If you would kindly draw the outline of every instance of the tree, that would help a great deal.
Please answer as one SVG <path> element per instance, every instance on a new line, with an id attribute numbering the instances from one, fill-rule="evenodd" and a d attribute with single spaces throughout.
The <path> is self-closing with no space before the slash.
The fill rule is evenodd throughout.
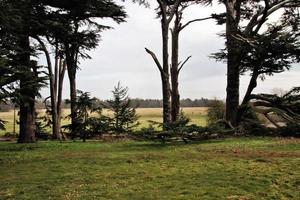
<path id="1" fill-rule="evenodd" d="M 147 53 L 151 56 L 160 72 L 162 83 L 163 105 L 163 124 L 167 124 L 171 122 L 171 104 L 170 100 L 171 94 L 170 77 L 169 56 L 168 44 L 169 40 L 169 32 L 170 24 L 182 0 L 176 0 L 173 2 L 168 1 L 164 0 L 157 0 L 157 1 L 159 5 L 157 9 L 158 11 L 158 16 L 159 16 L 161 20 L 162 42 L 162 65 L 160 62 L 154 52 L 146 48 L 145 49 Z"/>
<path id="2" fill-rule="evenodd" d="M 138 117 L 135 108 L 131 106 L 131 101 L 127 94 L 128 92 L 128 88 L 126 87 L 122 87 L 120 83 L 118 83 L 118 84 L 114 89 L 112 92 L 113 94 L 113 99 L 108 101 L 107 103 L 108 109 L 110 109 L 113 113 L 112 123 L 113 125 L 113 130 L 118 133 L 122 133 L 131 131 L 132 129 L 138 125 L 137 121 Z"/>
<path id="3" fill-rule="evenodd" d="M 78 125 L 76 114 L 76 74 L 79 62 L 79 58 L 90 58 L 86 51 L 93 49 L 98 45 L 100 34 L 103 30 L 112 28 L 99 23 L 99 19 L 109 18 L 118 23 L 123 22 L 126 15 L 123 9 L 123 7 L 119 6 L 110 0 L 86 0 L 82 1 L 74 0 L 71 1 L 52 1 L 50 5 L 58 9 L 54 17 L 59 24 L 55 27 L 53 31 L 57 37 L 57 38 L 63 45 L 63 49 L 65 57 L 70 85 L 71 116 L 73 130 L 75 130 Z"/>
<path id="4" fill-rule="evenodd" d="M 51 53 L 48 49 L 44 41 L 38 36 L 34 37 L 38 42 L 40 46 L 40 51 L 44 52 L 47 62 L 48 75 L 49 79 L 50 97 L 51 104 L 47 111 L 50 112 L 52 120 L 51 122 L 52 126 L 52 138 L 62 140 L 62 135 L 60 131 L 61 127 L 61 112 L 62 97 L 63 85 L 64 77 L 66 69 L 66 63 L 64 59 L 64 53 L 61 48 L 61 43 L 60 45 L 54 37 L 54 42 L 49 41 L 48 36 L 48 44 L 54 47 L 54 70 L 51 58 Z"/>
<path id="5" fill-rule="evenodd" d="M 5 80 L 11 79 L 11 83 L 16 83 L 14 94 L 17 98 L 20 106 L 20 132 L 18 141 L 19 143 L 30 142 L 35 142 L 35 99 L 38 94 L 39 88 L 44 85 L 43 79 L 39 75 L 39 66 L 36 61 L 31 60 L 31 56 L 34 56 L 35 49 L 33 47 L 30 43 L 30 38 L 36 31 L 38 27 L 37 24 L 38 19 L 37 12 L 43 5 L 41 5 L 36 2 L 28 0 L 20 1 L 11 0 L 11 1 L 2 0 L 0 5 L 1 7 L 1 19 L 0 23 L 1 37 L 1 50 L 1 57 L 4 57 L 8 61 L 7 66 L 11 71 L 11 77 Z"/>
<path id="6" fill-rule="evenodd" d="M 180 116 L 180 100 L 179 87 L 178 89 L 179 84 L 178 80 L 179 74 L 183 67 L 191 57 L 192 56 L 190 56 L 183 61 L 179 62 L 179 42 L 180 34 L 185 28 L 194 23 L 214 18 L 212 17 L 201 18 L 197 19 L 191 20 L 185 23 L 182 22 L 183 18 L 183 13 L 185 9 L 194 4 L 207 4 L 207 1 L 203 0 L 204 1 L 185 1 L 181 2 L 177 9 L 175 11 L 175 16 L 174 23 L 172 28 L 170 28 L 171 32 L 171 39 L 172 37 L 171 44 L 172 48 L 171 65 L 171 115 L 171 121 L 173 122 L 177 121 L 179 116 Z"/>
<path id="7" fill-rule="evenodd" d="M 239 98 L 239 85 L 242 62 L 243 58 L 249 53 L 249 49 L 245 44 L 246 41 L 251 43 L 252 39 L 261 31 L 268 20 L 276 11 L 285 9 L 286 8 L 295 8 L 299 7 L 300 3 L 298 0 L 266 0 L 252 1 L 230 0 L 225 0 L 221 2 L 226 6 L 226 14 L 225 18 L 218 18 L 218 23 L 226 22 L 226 31 L 225 35 L 226 39 L 227 63 L 227 85 L 226 110 L 225 119 L 234 126 L 237 126 L 238 122 Z"/>
<path id="8" fill-rule="evenodd" d="M 84 143 L 86 140 L 87 131 L 89 115 L 93 110 L 94 112 L 94 106 L 96 99 L 90 97 L 90 93 L 86 92 L 83 92 L 79 90 L 77 90 L 76 109 L 76 115 L 77 119 L 76 119 L 79 123 L 80 125 L 76 127 L 78 128 L 77 131 L 71 133 L 74 134 L 78 131 L 80 133 Z"/>
<path id="9" fill-rule="evenodd" d="M 247 56 L 243 58 L 242 63 L 241 69 L 244 71 L 251 71 L 251 78 L 249 82 L 248 87 L 242 102 L 240 106 L 237 118 L 238 122 L 241 120 L 243 113 L 244 113 L 251 98 L 250 98 L 253 91 L 257 85 L 257 79 L 260 77 L 263 81 L 267 76 L 271 76 L 277 73 L 281 73 L 291 68 L 292 64 L 296 63 L 300 61 L 300 48 L 299 31 L 292 31 L 285 25 L 281 26 L 273 26 L 269 27 L 268 31 L 264 32 L 262 35 L 258 35 L 255 41 L 255 44 L 252 49 Z"/>

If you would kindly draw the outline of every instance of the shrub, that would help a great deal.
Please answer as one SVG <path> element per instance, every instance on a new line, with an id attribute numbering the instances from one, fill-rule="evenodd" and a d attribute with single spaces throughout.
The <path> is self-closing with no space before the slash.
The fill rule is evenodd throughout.
<path id="1" fill-rule="evenodd" d="M 207 114 L 208 120 L 208 125 L 210 125 L 218 121 L 219 120 L 224 118 L 225 110 L 225 106 L 224 102 L 216 99 L 210 103 Z"/>

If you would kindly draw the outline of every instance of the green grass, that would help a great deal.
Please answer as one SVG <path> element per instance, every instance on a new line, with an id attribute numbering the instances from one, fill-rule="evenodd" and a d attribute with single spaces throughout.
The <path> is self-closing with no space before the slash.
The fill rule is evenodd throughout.
<path id="1" fill-rule="evenodd" d="M 86 143 L 78 142 L 40 142 L 36 144 L 27 144 L 23 145 L 4 142 L 0 143 L 0 199 L 20 199 L 25 200 L 56 199 L 60 200 L 67 199 L 88 199 L 139 200 L 143 199 L 154 200 L 174 200 L 185 199 L 189 200 L 224 199 L 259 199 L 286 200 L 300 199 L 300 140 L 292 139 L 246 138 L 236 139 L 215 140 L 185 145 L 180 143 L 169 145 L 155 143 L 127 141 L 111 143 L 104 143 L 92 141 Z"/>
<path id="2" fill-rule="evenodd" d="M 162 121 L 162 109 L 158 108 L 139 108 L 137 109 L 137 113 L 140 117 L 139 119 L 140 125 L 136 128 L 139 129 L 143 127 L 147 127 L 149 124 L 148 120 L 160 122 Z M 184 113 L 191 119 L 191 123 L 197 124 L 198 125 L 205 126 L 206 124 L 206 112 L 207 108 L 200 108 L 194 107 L 196 108 L 183 108 Z M 0 112 L 0 119 L 1 119 L 7 122 L 5 126 L 6 126 L 6 130 L 4 131 L 0 131 L 0 135 L 2 135 L 6 133 L 7 132 L 13 132 L 13 111 L 9 111 L 11 112 Z M 62 122 L 63 126 L 71 122 L 67 119 L 63 119 Z M 63 109 L 64 116 L 66 116 L 71 112 L 67 109 Z M 39 110 L 39 115 L 42 115 L 46 112 L 43 110 Z M 111 115 L 111 113 L 106 110 L 104 110 L 104 114 L 107 115 Z M 19 128 L 17 124 L 16 128 L 16 132 L 18 132 Z"/>

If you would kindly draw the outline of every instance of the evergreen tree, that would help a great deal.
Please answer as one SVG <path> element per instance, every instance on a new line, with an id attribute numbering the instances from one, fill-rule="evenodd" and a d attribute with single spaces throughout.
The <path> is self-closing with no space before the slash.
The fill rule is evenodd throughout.
<path id="1" fill-rule="evenodd" d="M 110 109 L 113 113 L 113 117 L 112 122 L 113 126 L 113 130 L 118 133 L 122 133 L 131 131 L 132 129 L 138 125 L 137 121 L 138 119 L 138 115 L 136 114 L 136 110 L 135 108 L 131 106 L 131 101 L 129 97 L 128 96 L 128 88 L 126 87 L 122 87 L 120 83 L 118 83 L 118 84 L 114 89 L 112 92 L 113 94 L 113 99 L 108 101 L 108 109 Z"/>
<path id="2" fill-rule="evenodd" d="M 294 18 L 298 15 L 297 12 L 300 6 L 299 0 L 259 0 L 255 1 L 229 0 L 225 0 L 221 2 L 226 6 L 226 11 L 225 15 L 218 15 L 216 18 L 219 24 L 226 24 L 226 31 L 224 35 L 226 39 L 226 49 L 227 71 L 226 107 L 225 118 L 228 122 L 234 126 L 238 125 L 238 117 L 240 94 L 239 88 L 240 82 L 240 76 L 242 71 L 244 58 L 248 56 L 252 48 L 248 47 L 252 45 L 253 40 L 264 31 L 265 26 L 270 18 L 275 12 L 280 10 L 283 18 L 288 18 L 286 19 Z"/>

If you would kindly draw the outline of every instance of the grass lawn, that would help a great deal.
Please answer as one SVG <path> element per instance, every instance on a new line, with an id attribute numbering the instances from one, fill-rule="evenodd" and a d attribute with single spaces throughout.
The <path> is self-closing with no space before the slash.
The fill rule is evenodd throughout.
<path id="1" fill-rule="evenodd" d="M 162 109 L 160 108 L 137 108 L 137 114 L 141 117 L 139 118 L 140 126 L 136 128 L 139 129 L 143 127 L 147 127 L 149 124 L 149 120 L 153 121 L 162 122 Z M 199 125 L 204 126 L 206 125 L 206 118 L 207 108 L 201 107 L 196 107 L 192 108 L 183 108 L 184 113 L 191 119 L 191 123 L 192 123 Z M 6 126 L 6 130 L 4 131 L 0 131 L 0 135 L 2 135 L 6 133 L 7 132 L 13 132 L 13 111 L 9 111 L 11 112 L 0 112 L 0 119 L 1 119 L 7 122 L 5 126 Z M 69 109 L 68 109 L 64 109 L 63 112 L 65 117 L 66 116 L 71 113 Z M 71 122 L 67 119 L 63 119 L 62 122 L 63 126 Z M 111 115 L 111 113 L 104 109 L 103 114 L 107 115 Z M 42 115 L 46 112 L 43 110 L 39 110 L 39 115 Z M 16 128 L 16 132 L 18 132 L 19 128 L 17 124 Z"/>
<path id="2" fill-rule="evenodd" d="M 227 199 L 246 200 L 251 199 L 255 200 L 266 199 L 283 200 L 300 199 L 300 139 L 240 138 L 235 139 L 215 140 L 186 145 L 181 143 L 177 144 L 167 145 L 156 143 L 128 141 L 109 143 L 103 143 L 98 141 L 61 143 L 57 142 L 40 142 L 36 144 L 29 144 L 21 145 L 5 142 L 0 142 L 0 199 L 16 199 L 27 200 L 56 199 L 60 200 L 67 199 L 73 200 L 80 199 L 121 200 L 125 199 L 134 200 L 148 199 L 157 200 L 170 200 L 174 199 L 197 200 L 211 199 L 216 200 Z"/>

